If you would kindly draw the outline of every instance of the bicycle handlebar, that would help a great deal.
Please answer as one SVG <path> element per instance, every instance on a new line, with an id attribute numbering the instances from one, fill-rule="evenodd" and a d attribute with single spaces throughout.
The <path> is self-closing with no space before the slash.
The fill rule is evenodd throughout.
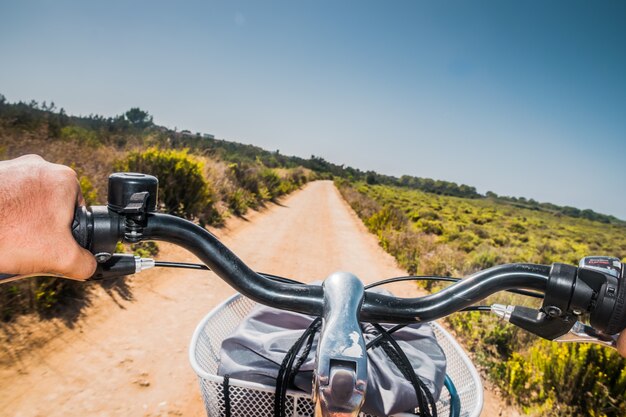
<path id="1" fill-rule="evenodd" d="M 323 291 L 319 285 L 290 284 L 271 280 L 252 270 L 229 249 L 207 230 L 185 219 L 163 213 L 147 213 L 139 240 L 157 240 L 170 242 L 182 247 L 193 253 L 214 272 L 239 292 L 260 303 L 305 314 L 321 316 L 323 309 Z M 498 291 L 521 288 L 545 291 L 550 267 L 542 265 L 522 264 L 509 264 L 495 267 L 478 273 L 435 294 L 417 298 L 399 298 L 371 292 L 366 292 L 360 316 L 363 321 L 406 323 L 434 320 L 443 317 L 468 306 Z M 124 230 L 127 220 L 113 211 L 103 217 L 106 207 L 78 208 L 73 230 L 80 242 L 95 253 L 97 258 L 103 259 L 105 253 L 102 242 L 106 242 L 110 245 L 124 237 Z M 111 237 L 112 232 L 117 238 Z"/>
<path id="2" fill-rule="evenodd" d="M 554 339 L 571 329 L 578 317 L 587 313 L 595 329 L 612 335 L 626 327 L 626 287 L 621 264 L 617 275 L 595 265 L 583 265 L 579 268 L 563 264 L 546 265 L 520 264 L 501 265 L 479 272 L 436 293 L 418 298 L 400 298 L 366 291 L 360 312 L 360 320 L 365 321 L 397 323 L 409 323 L 434 320 L 463 309 L 496 292 L 511 289 L 530 289 L 545 293 L 544 303 L 540 311 L 521 308 L 508 316 L 512 322 L 543 337 Z M 141 174 L 118 174 L 111 175 L 109 182 L 109 205 L 77 209 L 72 231 L 78 242 L 94 253 L 99 262 L 106 262 L 113 252 L 116 242 L 121 240 L 134 243 L 144 240 L 159 240 L 171 242 L 189 250 L 230 285 L 248 297 L 260 303 L 301 313 L 320 316 L 323 311 L 323 291 L 321 286 L 278 282 L 253 271 L 213 235 L 205 229 L 181 218 L 156 212 L 156 178 Z"/>
<path id="3" fill-rule="evenodd" d="M 173 216 L 157 213 L 148 215 L 147 226 L 143 231 L 144 239 L 161 240 L 182 246 L 196 255 L 212 270 L 229 284 L 243 294 L 259 303 L 305 314 L 321 316 L 323 309 L 323 293 L 321 287 L 316 285 L 289 284 L 273 281 L 253 271 L 213 235 L 206 230 L 186 220 Z M 437 293 L 423 297 L 406 299 L 374 293 L 366 292 L 359 317 L 364 321 L 407 323 L 434 320 L 443 317 L 470 305 L 498 291 L 515 288 L 521 288 L 545 291 L 550 268 L 546 266 L 525 264 L 512 264 L 492 268 L 474 275 Z"/>
<path id="4" fill-rule="evenodd" d="M 494 293 L 506 290 L 532 290 L 545 294 L 541 309 L 513 306 L 493 305 L 490 310 L 501 317 L 524 329 L 549 340 L 572 341 L 590 341 L 615 347 L 615 334 L 626 328 L 626 269 L 616 257 L 586 257 L 581 260 L 579 267 L 558 263 L 551 266 L 520 263 L 496 266 L 476 273 L 436 293 L 417 298 L 402 298 L 365 291 L 358 319 L 362 321 L 405 324 L 435 320 L 464 309 Z M 149 175 L 116 173 L 109 177 L 109 204 L 105 206 L 77 207 L 71 227 L 73 236 L 79 244 L 93 253 L 99 263 L 93 280 L 132 274 L 156 265 L 153 260 L 113 253 L 118 242 L 136 243 L 145 240 L 167 241 L 188 249 L 221 278 L 244 295 L 262 304 L 305 314 L 320 316 L 325 311 L 323 287 L 316 285 L 308 285 L 255 272 L 207 230 L 185 219 L 156 212 L 158 179 Z M 26 277 L 0 274 L 0 283 Z M 592 328 L 579 322 L 584 317 L 588 318 Z"/>

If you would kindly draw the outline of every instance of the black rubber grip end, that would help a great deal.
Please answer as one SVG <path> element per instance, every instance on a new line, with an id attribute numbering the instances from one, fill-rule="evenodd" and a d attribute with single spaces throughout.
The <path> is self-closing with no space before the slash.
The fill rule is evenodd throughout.
<path id="1" fill-rule="evenodd" d="M 626 328 L 626 282 L 624 281 L 624 277 L 622 277 L 620 282 L 613 312 L 612 313 L 608 324 L 605 330 L 605 333 L 610 334 L 614 334 L 619 333 Z"/>
<path id="2" fill-rule="evenodd" d="M 73 220 L 71 226 L 71 232 L 74 238 L 80 246 L 86 249 L 90 249 L 92 229 L 91 224 L 91 213 L 83 206 L 78 206 L 75 211 Z"/>

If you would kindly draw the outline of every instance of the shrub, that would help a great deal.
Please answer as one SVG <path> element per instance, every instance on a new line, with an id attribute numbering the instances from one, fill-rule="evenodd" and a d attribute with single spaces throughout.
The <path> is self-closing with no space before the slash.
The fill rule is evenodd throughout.
<path id="1" fill-rule="evenodd" d="M 284 194 L 281 190 L 281 180 L 274 170 L 266 168 L 261 171 L 260 176 L 264 184 L 268 194 L 268 198 L 267 196 L 266 199 L 274 199 L 280 195 Z"/>
<path id="2" fill-rule="evenodd" d="M 142 242 L 136 243 L 129 246 L 134 255 L 142 257 L 153 257 L 157 256 L 159 252 L 159 248 L 156 242 L 152 241 L 146 241 Z"/>
<path id="3" fill-rule="evenodd" d="M 404 226 L 408 221 L 404 215 L 404 213 L 395 207 L 390 205 L 386 205 L 380 210 L 372 215 L 366 222 L 366 224 L 370 230 L 376 233 L 377 232 L 384 230 L 388 228 L 398 230 Z"/>
<path id="4" fill-rule="evenodd" d="M 441 222 L 432 220 L 421 219 L 416 223 L 417 228 L 427 234 L 442 235 L 444 231 L 443 226 Z"/>
<path id="5" fill-rule="evenodd" d="M 226 200 L 229 210 L 234 214 L 238 216 L 243 216 L 247 212 L 249 200 L 251 200 L 248 196 L 246 190 L 241 189 L 237 188 L 227 195 Z"/>
<path id="6" fill-rule="evenodd" d="M 201 224 L 212 224 L 220 221 L 219 216 L 214 206 L 215 202 L 214 191 L 204 178 L 202 162 L 188 154 L 187 150 L 162 150 L 154 147 L 143 152 L 132 152 L 124 159 L 116 163 L 117 170 L 140 172 L 153 175 L 159 178 L 159 200 L 164 209 L 171 214 L 199 220 Z"/>
<path id="7" fill-rule="evenodd" d="M 441 218 L 440 214 L 434 211 L 429 209 L 424 209 L 426 210 L 420 210 L 417 219 L 434 220 L 440 220 Z"/>
<path id="8" fill-rule="evenodd" d="M 526 227 L 522 224 L 518 222 L 514 222 L 516 223 L 512 223 L 509 227 L 509 230 L 514 233 L 521 234 L 523 234 L 527 232 L 527 231 Z"/>
<path id="9" fill-rule="evenodd" d="M 53 313 L 53 310 L 59 309 L 61 305 L 68 304 L 77 301 L 86 300 L 86 294 L 88 290 L 84 283 L 60 278 L 55 278 L 46 276 L 42 277 L 31 278 L 32 282 L 30 284 L 34 289 L 34 301 L 33 299 L 34 308 L 40 315 L 47 316 Z"/>
<path id="10" fill-rule="evenodd" d="M 81 190 L 87 206 L 93 205 L 97 202 L 98 196 L 97 191 L 91 181 L 87 176 L 82 175 L 78 177 Z"/>
<path id="11" fill-rule="evenodd" d="M 558 344 L 543 340 L 537 340 L 526 353 L 513 353 L 507 362 L 505 369 L 506 391 L 517 398 L 529 411 L 541 411 L 551 416 L 570 415 L 579 415 L 581 410 L 585 415 L 598 416 L 620 416 L 626 414 L 626 404 L 623 400 L 623 394 L 626 389 L 626 373 L 624 369 L 626 361 L 614 352 L 597 346 L 586 344 Z M 546 410 L 541 405 L 546 403 L 569 406 L 562 409 Z"/>
<path id="12" fill-rule="evenodd" d="M 252 194 L 254 199 L 260 202 L 260 193 L 261 185 L 259 167 L 253 164 L 245 163 L 231 163 L 229 167 L 231 175 L 234 177 L 235 183 L 245 190 Z"/>
<path id="13" fill-rule="evenodd" d="M 62 140 L 71 141 L 77 142 L 78 144 L 85 145 L 91 147 L 97 147 L 102 144 L 99 139 L 95 131 L 86 129 L 76 126 L 64 126 L 60 131 L 60 137 Z"/>
<path id="14" fill-rule="evenodd" d="M 473 271 L 489 268 L 498 264 L 501 263 L 501 258 L 498 252 L 493 248 L 486 245 L 483 245 L 472 255 L 469 266 L 469 269 Z"/>

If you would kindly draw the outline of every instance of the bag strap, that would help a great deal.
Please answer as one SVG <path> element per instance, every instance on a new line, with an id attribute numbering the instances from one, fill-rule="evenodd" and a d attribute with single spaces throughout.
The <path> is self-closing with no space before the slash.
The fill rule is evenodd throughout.
<path id="1" fill-rule="evenodd" d="M 280 366 L 276 381 L 276 386 L 274 404 L 274 417 L 285 417 L 287 393 L 288 386 L 293 383 L 295 376 L 305 361 L 311 349 L 315 334 L 321 326 L 321 318 L 316 318 L 303 333 L 286 354 Z M 306 345 L 304 351 L 300 356 L 295 366 L 293 366 L 298 353 L 302 348 L 306 341 Z"/>
<path id="2" fill-rule="evenodd" d="M 231 410 L 230 391 L 229 387 L 230 387 L 229 381 L 230 377 L 228 374 L 223 376 L 223 382 L 222 386 L 223 390 L 223 396 L 225 404 L 224 417 L 231 417 Z"/>
<path id="3" fill-rule="evenodd" d="M 375 343 L 368 346 L 368 349 L 375 346 L 380 345 L 383 349 L 391 361 L 396 365 L 403 375 L 411 384 L 414 388 L 418 403 L 418 412 L 421 417 L 437 417 L 437 413 L 436 404 L 430 391 L 417 375 L 413 367 L 405 353 L 397 342 L 380 324 L 372 323 L 382 337 Z"/>

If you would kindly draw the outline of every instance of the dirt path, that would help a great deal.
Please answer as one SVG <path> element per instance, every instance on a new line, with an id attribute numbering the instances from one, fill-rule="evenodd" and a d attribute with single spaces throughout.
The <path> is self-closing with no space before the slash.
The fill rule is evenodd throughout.
<path id="1" fill-rule="evenodd" d="M 99 297 L 73 329 L 64 330 L 44 347 L 12 358 L 14 365 L 0 369 L 0 416 L 205 416 L 196 379 L 187 361 L 188 344 L 195 326 L 208 311 L 234 291 L 211 273 L 191 271 L 152 270 L 137 276 L 131 281 L 133 299 Z M 382 278 L 405 274 L 396 265 L 394 259 L 383 251 L 342 199 L 330 181 L 320 181 L 311 184 L 261 213 L 251 213 L 247 220 L 231 219 L 226 228 L 215 231 L 221 240 L 254 269 L 308 281 L 322 279 L 335 270 L 349 270 L 367 282 Z M 194 261 L 194 257 L 183 250 L 170 245 L 162 244 L 161 259 Z M 484 416 L 499 416 L 503 412 L 488 393 Z M 409 296 L 410 283 L 394 290 Z"/>

